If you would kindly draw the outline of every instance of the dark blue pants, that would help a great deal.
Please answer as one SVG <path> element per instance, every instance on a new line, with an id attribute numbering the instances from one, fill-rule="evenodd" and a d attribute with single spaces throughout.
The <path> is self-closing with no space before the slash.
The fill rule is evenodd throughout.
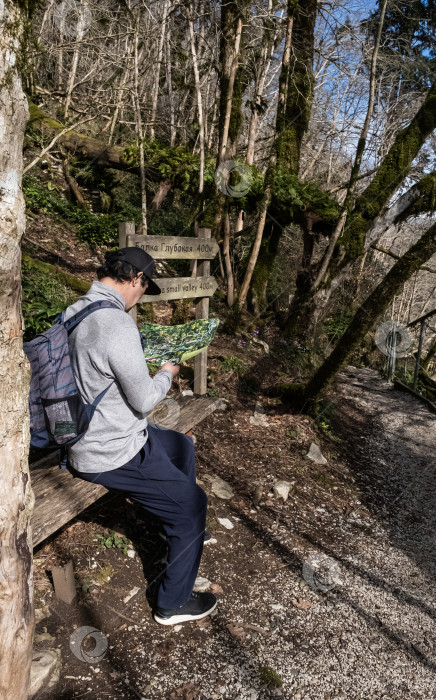
<path id="1" fill-rule="evenodd" d="M 128 462 L 122 466 L 113 470 L 97 473 L 73 472 L 83 479 L 125 492 L 133 500 L 137 501 L 148 511 L 157 517 L 165 530 L 169 550 L 166 569 L 158 589 L 157 604 L 160 608 L 171 609 L 183 605 L 190 596 L 198 570 L 202 553 L 206 514 L 207 497 L 204 491 L 196 484 L 194 446 L 191 438 L 175 431 L 158 428 L 148 424 L 148 439 L 141 451 Z"/>

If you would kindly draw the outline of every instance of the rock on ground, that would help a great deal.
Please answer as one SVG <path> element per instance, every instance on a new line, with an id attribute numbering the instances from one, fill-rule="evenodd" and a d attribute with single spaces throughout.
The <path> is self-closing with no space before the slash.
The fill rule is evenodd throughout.
<path id="1" fill-rule="evenodd" d="M 61 654 L 60 649 L 43 649 L 41 650 L 34 650 L 31 667 L 30 684 L 29 698 L 35 696 L 43 687 L 48 688 L 55 685 L 59 680 L 61 664 Z"/>
<path id="2" fill-rule="evenodd" d="M 327 464 L 327 459 L 323 456 L 319 447 L 319 446 L 312 442 L 310 446 L 309 453 L 308 451 L 307 457 L 318 464 Z"/>
<path id="3" fill-rule="evenodd" d="M 213 479 L 211 487 L 212 493 L 218 497 L 225 500 L 229 500 L 234 497 L 234 492 L 230 484 L 216 475 Z"/>
<path id="4" fill-rule="evenodd" d="M 278 498 L 282 498 L 285 503 L 288 498 L 289 494 L 292 487 L 292 482 L 287 481 L 283 480 L 279 480 L 274 483 L 273 489 L 274 495 Z"/>

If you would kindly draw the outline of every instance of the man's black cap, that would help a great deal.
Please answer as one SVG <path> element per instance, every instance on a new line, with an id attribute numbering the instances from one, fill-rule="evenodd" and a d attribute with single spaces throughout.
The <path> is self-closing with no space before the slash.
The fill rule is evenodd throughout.
<path id="1" fill-rule="evenodd" d="M 119 249 L 116 253 L 116 257 L 121 260 L 129 263 L 138 269 L 148 280 L 148 286 L 145 292 L 148 295 L 157 295 L 161 294 L 161 290 L 155 282 L 151 278 L 155 270 L 155 266 L 153 258 L 141 248 L 137 247 L 125 247 Z"/>

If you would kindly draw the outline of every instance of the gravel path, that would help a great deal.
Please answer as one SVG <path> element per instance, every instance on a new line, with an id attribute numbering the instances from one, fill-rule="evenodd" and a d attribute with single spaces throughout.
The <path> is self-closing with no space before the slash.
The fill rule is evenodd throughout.
<path id="1" fill-rule="evenodd" d="M 272 408 L 263 423 L 254 425 L 246 401 L 208 417 L 196 435 L 200 478 L 210 497 L 210 526 L 218 542 L 205 548 L 199 574 L 214 583 L 220 606 L 204 624 L 163 628 L 153 623 L 143 593 L 123 605 L 124 596 L 135 584 L 143 592 L 144 580 L 139 557 L 127 564 L 121 553 L 110 552 L 114 575 L 71 611 L 62 610 L 46 586 L 51 618 L 41 621 L 41 633 L 47 631 L 62 651 L 62 675 L 56 687 L 38 695 L 37 700 L 66 700 L 77 697 L 135 700 L 265 700 L 276 697 L 288 700 L 432 700 L 436 698 L 435 551 L 436 447 L 435 418 L 417 399 L 396 390 L 371 370 L 349 368 L 338 376 L 326 413 L 320 417 L 341 439 L 325 438 L 311 420 Z M 86 624 L 96 626 L 110 640 L 107 654 L 97 667 L 73 656 L 68 643 L 73 628 Z M 77 571 L 90 572 L 86 557 L 93 550 L 93 532 L 102 527 L 91 522 L 70 526 L 57 541 L 58 550 L 85 541 L 87 555 L 75 554 Z M 231 483 L 235 496 L 225 501 L 211 494 L 211 482 L 217 475 Z M 275 478 L 290 479 L 291 493 L 285 504 L 272 493 Z M 319 465 L 306 459 L 308 447 L 315 440 L 328 462 Z M 136 515 L 123 510 L 117 514 L 125 528 L 129 517 L 138 531 Z M 111 501 L 107 524 L 116 528 L 116 509 Z M 260 478 L 265 490 L 255 506 L 252 501 Z"/>
<path id="2" fill-rule="evenodd" d="M 372 370 L 349 368 L 337 378 L 335 397 L 337 426 L 348 439 L 356 480 L 365 493 L 365 505 L 377 524 L 375 528 L 349 540 L 350 552 L 344 555 L 346 572 L 340 598 L 348 611 L 343 625 L 350 630 L 349 647 L 352 664 L 344 670 L 347 698 L 418 698 L 428 700 L 436 697 L 436 630 L 435 620 L 436 528 L 436 417 L 417 399 L 395 389 Z"/>
<path id="3" fill-rule="evenodd" d="M 330 488 L 311 490 L 302 477 L 290 499 L 279 512 L 276 531 L 267 516 L 268 500 L 256 515 L 246 514 L 230 503 L 216 506 L 218 514 L 230 516 L 235 526 L 218 550 L 208 552 L 201 571 L 212 580 L 222 582 L 225 594 L 211 627 L 193 647 L 194 675 L 184 677 L 201 689 L 197 697 L 206 700 L 218 699 L 255 700 L 277 697 L 299 700 L 430 700 L 436 697 L 435 555 L 435 417 L 416 399 L 396 390 L 374 371 L 349 368 L 339 376 L 332 395 L 331 418 L 342 441 L 339 451 L 348 468 L 349 504 L 344 510 L 334 498 L 335 463 L 331 452 L 324 472 L 331 481 Z M 276 670 L 284 684 L 276 689 L 264 682 L 260 667 Z M 183 654 L 171 671 L 171 677 L 183 677 Z M 169 680 L 156 669 L 155 691 Z M 229 478 L 240 465 L 229 455 Z M 230 640 L 228 624 L 242 625 Z M 243 626 L 247 623 L 261 626 L 263 634 Z M 223 466 L 228 451 L 222 444 Z"/>

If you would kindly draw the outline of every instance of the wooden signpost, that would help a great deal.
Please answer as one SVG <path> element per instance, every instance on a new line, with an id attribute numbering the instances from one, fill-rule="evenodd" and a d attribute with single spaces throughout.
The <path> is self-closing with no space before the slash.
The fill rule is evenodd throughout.
<path id="1" fill-rule="evenodd" d="M 211 239 L 205 240 L 200 237 L 178 237 L 133 235 L 127 234 L 128 241 L 127 245 L 139 247 L 156 259 L 212 259 L 217 255 L 219 247 L 216 241 Z"/>
<path id="2" fill-rule="evenodd" d="M 216 241 L 211 239 L 211 229 L 199 229 L 197 237 L 144 236 L 135 234 L 135 226 L 133 222 L 121 222 L 119 226 L 119 247 L 132 246 L 140 247 L 155 259 L 187 259 L 198 261 L 194 268 L 195 272 L 193 277 L 171 278 L 158 278 L 157 282 L 163 293 L 158 296 L 144 295 L 137 303 L 142 303 L 192 298 L 197 299 L 195 313 L 195 319 L 209 318 L 209 299 L 214 293 L 218 286 L 216 280 L 210 276 L 210 260 L 214 258 L 218 252 L 218 245 Z M 194 357 L 194 394 L 204 395 L 207 391 L 207 349 Z M 132 309 L 130 313 L 136 319 L 136 309 Z"/>
<path id="3" fill-rule="evenodd" d="M 157 279 L 157 283 L 163 292 L 158 297 L 150 295 L 145 295 L 140 299 L 139 303 L 174 300 L 179 299 L 212 296 L 216 290 L 218 286 L 214 277 L 207 276 L 207 277 L 159 278 Z"/>

